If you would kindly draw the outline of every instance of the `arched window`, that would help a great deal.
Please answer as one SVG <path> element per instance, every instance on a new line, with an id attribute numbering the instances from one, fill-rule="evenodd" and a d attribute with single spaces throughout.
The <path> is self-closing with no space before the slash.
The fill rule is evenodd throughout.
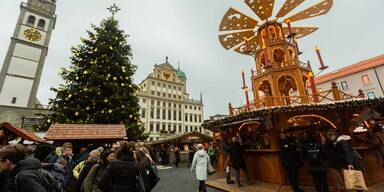
<path id="1" fill-rule="evenodd" d="M 43 30 L 44 30 L 45 26 L 45 20 L 41 19 L 39 19 L 38 24 L 38 29 Z"/>
<path id="2" fill-rule="evenodd" d="M 36 18 L 32 15 L 30 15 L 27 20 L 27 25 L 32 26 L 36 25 L 35 24 L 35 22 Z"/>

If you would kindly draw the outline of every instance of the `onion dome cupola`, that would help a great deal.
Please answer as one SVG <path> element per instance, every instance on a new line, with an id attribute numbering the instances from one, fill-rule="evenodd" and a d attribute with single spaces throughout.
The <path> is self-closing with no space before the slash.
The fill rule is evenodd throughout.
<path id="1" fill-rule="evenodd" d="M 184 72 L 181 70 L 179 65 L 178 64 L 178 68 L 176 73 L 177 77 L 182 78 L 186 80 L 187 79 L 186 76 L 185 72 Z"/>

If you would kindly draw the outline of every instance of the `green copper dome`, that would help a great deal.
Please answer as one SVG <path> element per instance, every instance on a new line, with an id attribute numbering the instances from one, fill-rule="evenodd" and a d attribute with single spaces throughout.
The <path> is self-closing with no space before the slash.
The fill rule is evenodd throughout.
<path id="1" fill-rule="evenodd" d="M 178 69 L 176 73 L 177 76 L 186 80 L 186 75 L 182 70 L 181 72 L 180 67 L 178 67 Z"/>

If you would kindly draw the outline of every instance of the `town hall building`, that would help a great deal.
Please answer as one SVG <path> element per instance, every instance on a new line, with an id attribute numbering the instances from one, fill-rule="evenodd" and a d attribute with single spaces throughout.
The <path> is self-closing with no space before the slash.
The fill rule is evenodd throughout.
<path id="1" fill-rule="evenodd" d="M 201 94 L 199 100 L 195 100 L 190 98 L 186 90 L 186 84 L 187 78 L 185 73 L 178 67 L 176 70 L 168 61 L 168 56 L 164 64 L 156 64 L 152 73 L 149 74 L 146 79 L 139 84 L 139 90 L 138 95 L 140 107 L 140 111 L 141 119 L 144 124 L 145 130 L 150 133 L 149 140 L 157 140 L 171 134 L 178 133 L 182 133 L 194 131 L 203 132 L 201 125 L 203 121 L 203 103 Z"/>

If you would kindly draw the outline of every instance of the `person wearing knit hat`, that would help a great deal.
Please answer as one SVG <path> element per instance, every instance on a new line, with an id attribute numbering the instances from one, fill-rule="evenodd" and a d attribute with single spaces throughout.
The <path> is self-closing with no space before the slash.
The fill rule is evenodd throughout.
<path id="1" fill-rule="evenodd" d="M 81 191 L 83 182 L 85 178 L 88 174 L 91 168 L 96 164 L 100 157 L 104 149 L 103 147 L 99 147 L 96 149 L 92 150 L 89 154 L 88 158 L 84 161 L 80 162 L 73 170 L 74 176 L 77 180 L 77 187 L 78 191 Z"/>

